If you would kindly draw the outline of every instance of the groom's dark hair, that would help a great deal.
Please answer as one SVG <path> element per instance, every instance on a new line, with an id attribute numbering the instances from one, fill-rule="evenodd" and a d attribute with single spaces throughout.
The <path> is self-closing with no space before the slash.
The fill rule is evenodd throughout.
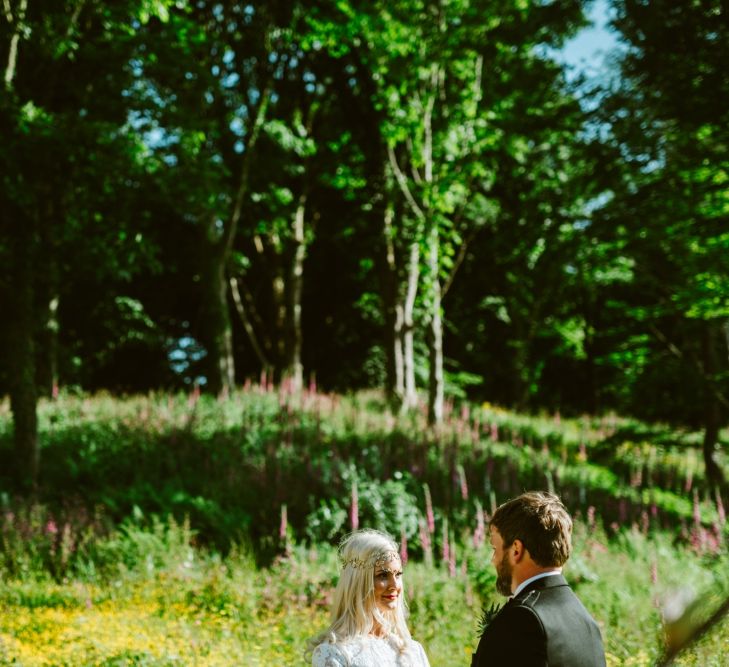
<path id="1" fill-rule="evenodd" d="M 502 539 L 504 548 L 511 546 L 517 538 L 522 542 L 533 560 L 542 567 L 561 567 L 569 558 L 571 550 L 572 521 L 560 498 L 553 494 L 544 492 L 527 492 L 499 506 L 491 519 L 490 523 L 498 532 Z"/>

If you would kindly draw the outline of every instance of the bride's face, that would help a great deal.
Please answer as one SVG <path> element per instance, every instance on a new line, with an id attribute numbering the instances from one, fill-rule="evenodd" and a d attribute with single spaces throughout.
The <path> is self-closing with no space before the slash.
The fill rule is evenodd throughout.
<path id="1" fill-rule="evenodd" d="M 375 601 L 378 608 L 381 612 L 394 611 L 397 607 L 398 601 L 403 592 L 402 571 L 402 567 L 400 559 L 394 556 L 389 561 L 385 562 L 377 563 L 374 570 L 374 589 Z"/>

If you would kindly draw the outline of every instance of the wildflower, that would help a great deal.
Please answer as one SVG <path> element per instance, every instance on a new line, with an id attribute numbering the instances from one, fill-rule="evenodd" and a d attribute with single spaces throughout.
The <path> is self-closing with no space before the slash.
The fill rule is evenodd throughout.
<path id="1" fill-rule="evenodd" d="M 58 529 L 57 525 L 54 520 L 50 519 L 47 523 L 45 527 L 45 532 L 50 535 L 54 535 L 58 533 Z"/>
<path id="2" fill-rule="evenodd" d="M 718 517 L 718 521 L 719 525 L 723 527 L 726 523 L 726 516 L 725 509 L 723 504 L 721 495 L 718 489 L 716 491 L 716 501 Z"/>
<path id="3" fill-rule="evenodd" d="M 443 523 L 442 546 L 442 550 L 441 557 L 443 562 L 450 563 L 450 548 L 448 530 L 448 523 L 446 518 Z"/>
<path id="4" fill-rule="evenodd" d="M 473 540 L 474 548 L 478 549 L 485 543 L 485 525 L 483 508 L 481 507 L 480 503 L 477 503 L 476 522 L 476 528 L 473 535 Z"/>
<path id="5" fill-rule="evenodd" d="M 693 501 L 693 515 L 694 527 L 701 527 L 701 510 L 700 506 L 698 490 L 694 488 Z"/>
<path id="6" fill-rule="evenodd" d="M 315 373 L 311 373 L 310 377 L 309 386 L 309 393 L 315 396 L 317 389 L 316 377 Z"/>
<path id="7" fill-rule="evenodd" d="M 421 519 L 419 522 L 419 535 L 421 546 L 424 553 L 426 564 L 432 564 L 432 555 L 430 535 L 425 522 Z"/>
<path id="8" fill-rule="evenodd" d="M 448 562 L 449 566 L 449 573 L 451 577 L 456 577 L 456 547 L 455 540 L 451 537 L 451 545 L 450 545 Z"/>
<path id="9" fill-rule="evenodd" d="M 460 463 L 458 466 L 458 471 L 459 483 L 461 495 L 463 500 L 468 500 L 468 488 L 466 475 L 463 467 Z"/>
<path id="10" fill-rule="evenodd" d="M 407 540 L 407 536 L 404 527 L 402 527 L 401 530 L 400 558 L 402 565 L 407 564 L 408 560 Z"/>
<path id="11" fill-rule="evenodd" d="M 590 532 L 594 531 L 596 523 L 595 518 L 596 510 L 594 506 L 590 505 L 587 511 L 587 517 L 588 525 Z"/>
<path id="12" fill-rule="evenodd" d="M 649 515 L 647 511 L 643 510 L 641 514 L 641 528 L 643 535 L 647 535 L 649 530 L 650 520 Z"/>
<path id="13" fill-rule="evenodd" d="M 194 381 L 192 390 L 188 399 L 188 405 L 191 409 L 195 407 L 200 397 L 200 385 Z"/>
<path id="14" fill-rule="evenodd" d="M 435 530 L 435 524 L 433 508 L 431 496 L 429 488 L 427 484 L 424 484 L 424 488 L 426 509 L 426 514 L 427 526 L 430 534 L 433 534 Z"/>

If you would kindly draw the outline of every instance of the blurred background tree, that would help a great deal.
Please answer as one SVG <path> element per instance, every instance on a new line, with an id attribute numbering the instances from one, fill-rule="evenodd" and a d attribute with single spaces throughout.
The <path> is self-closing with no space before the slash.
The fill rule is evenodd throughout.
<path id="1" fill-rule="evenodd" d="M 583 25 L 589 3 L 474 0 L 451 2 L 202 2 L 139 0 L 104 6 L 86 3 L 8 0 L 0 21 L 4 92 L 0 101 L 1 160 L 0 297 L 3 359 L 0 390 L 9 393 L 15 422 L 16 464 L 31 486 L 40 465 L 35 408 L 38 395 L 54 395 L 60 386 L 127 392 L 200 386 L 220 396 L 252 376 L 301 387 L 312 377 L 327 391 L 382 387 L 394 412 L 411 410 L 427 397 L 432 422 L 442 415 L 444 397 L 487 401 L 533 411 L 620 412 L 704 429 L 705 466 L 715 484 L 723 481 L 714 457 L 718 434 L 729 413 L 729 301 L 727 159 L 726 11 L 721 3 L 612 2 L 613 28 L 622 40 L 607 78 L 580 83 L 554 55 Z"/>

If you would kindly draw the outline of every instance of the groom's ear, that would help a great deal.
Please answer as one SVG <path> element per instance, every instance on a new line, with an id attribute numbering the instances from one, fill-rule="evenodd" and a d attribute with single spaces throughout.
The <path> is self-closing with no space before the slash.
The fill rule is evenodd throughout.
<path id="1" fill-rule="evenodd" d="M 510 550 L 516 563 L 520 562 L 526 553 L 526 549 L 523 542 L 519 538 L 515 539 L 510 548 Z"/>

